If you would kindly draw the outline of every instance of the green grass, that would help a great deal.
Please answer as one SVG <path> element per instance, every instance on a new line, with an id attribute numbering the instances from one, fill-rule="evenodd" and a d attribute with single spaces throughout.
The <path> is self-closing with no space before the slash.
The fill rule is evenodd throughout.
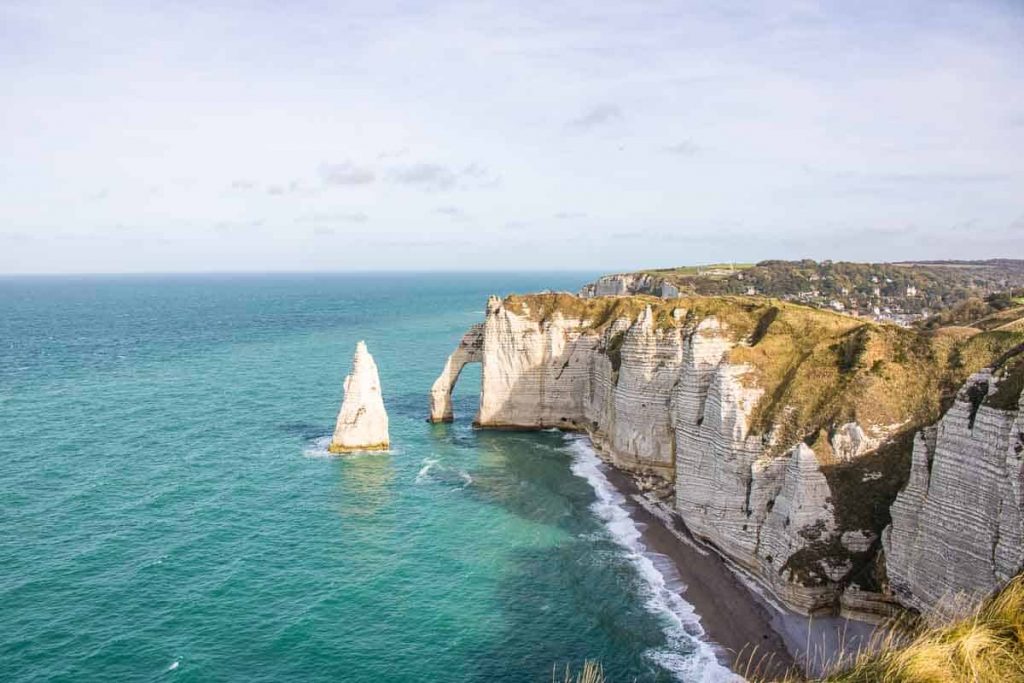
<path id="1" fill-rule="evenodd" d="M 689 277 L 698 276 L 707 271 L 716 270 L 729 270 L 736 271 L 749 269 L 755 267 L 755 263 L 717 263 L 715 264 L 708 264 L 655 269 L 645 269 L 636 272 L 647 274 L 662 276 L 670 276 Z"/>
<path id="2" fill-rule="evenodd" d="M 984 401 L 984 405 L 1002 410 L 1014 410 L 1018 408 L 1021 396 L 1024 391 L 1024 348 L 1015 348 L 1006 354 L 1005 361 L 996 369 L 995 377 L 998 382 L 995 390 Z"/>

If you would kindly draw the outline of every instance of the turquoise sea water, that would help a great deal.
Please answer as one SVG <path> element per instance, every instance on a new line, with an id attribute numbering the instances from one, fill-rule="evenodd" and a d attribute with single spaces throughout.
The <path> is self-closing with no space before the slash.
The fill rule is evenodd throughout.
<path id="1" fill-rule="evenodd" d="M 488 293 L 577 288 L 587 275 L 526 275 L 246 276 L 23 278 L 0 281 L 0 680 L 369 681 L 550 681 L 552 668 L 599 658 L 614 681 L 700 680 L 706 650 L 680 629 L 679 611 L 635 546 L 635 529 L 622 515 L 584 444 L 555 433 L 490 432 L 471 428 L 480 370 L 468 368 L 457 392 L 455 425 L 426 424 L 427 390 L 466 327 L 480 319 Z M 323 449 L 333 425 L 355 343 L 365 338 L 379 366 L 391 427 L 391 454 L 328 458 Z"/>

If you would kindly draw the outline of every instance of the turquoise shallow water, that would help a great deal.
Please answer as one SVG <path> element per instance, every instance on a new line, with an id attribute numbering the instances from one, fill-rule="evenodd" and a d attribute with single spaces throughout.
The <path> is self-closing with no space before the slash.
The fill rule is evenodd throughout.
<path id="1" fill-rule="evenodd" d="M 599 658 L 614 680 L 673 680 L 698 646 L 673 629 L 671 614 L 654 607 L 649 578 L 615 526 L 629 523 L 601 511 L 600 492 L 582 475 L 579 446 L 556 433 L 509 433 L 472 430 L 479 370 L 469 368 L 457 393 L 455 425 L 426 424 L 426 391 L 466 327 L 480 318 L 487 294 L 553 288 L 576 289 L 586 275 L 233 276 L 3 279 L 0 290 L 0 681 L 139 680 L 549 681 L 553 666 Z M 365 338 L 380 368 L 394 449 L 387 455 L 326 458 L 322 447 L 332 428 L 354 343 Z"/>

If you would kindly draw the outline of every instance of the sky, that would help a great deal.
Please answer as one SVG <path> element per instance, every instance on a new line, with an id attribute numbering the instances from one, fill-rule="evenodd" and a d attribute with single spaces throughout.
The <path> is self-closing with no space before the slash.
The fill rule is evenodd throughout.
<path id="1" fill-rule="evenodd" d="M 871 260 L 1024 257 L 1024 0 L 813 2 L 570 1 L 370 2 L 65 2 L 2 0 L 0 4 L 0 273 L 436 270 L 616 270 L 776 258 Z"/>

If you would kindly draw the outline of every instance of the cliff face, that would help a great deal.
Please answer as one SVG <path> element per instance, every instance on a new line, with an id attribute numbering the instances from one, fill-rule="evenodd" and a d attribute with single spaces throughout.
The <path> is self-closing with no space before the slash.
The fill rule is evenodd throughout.
<path id="1" fill-rule="evenodd" d="M 377 367 L 364 342 L 359 341 L 355 351 L 351 372 L 344 380 L 344 397 L 329 448 L 330 452 L 339 453 L 367 450 L 387 450 L 389 446 L 388 417 L 384 407 Z"/>
<path id="2" fill-rule="evenodd" d="M 962 594 L 974 601 L 995 591 L 1024 569 L 1024 413 L 1018 387 L 1018 401 L 998 402 L 1000 388 L 1009 394 L 1014 375 L 998 377 L 988 370 L 973 375 L 958 394 L 955 403 L 936 426 L 925 430 L 915 439 L 910 477 L 907 487 L 898 495 L 892 509 L 892 523 L 883 536 L 891 588 L 903 603 L 921 609 L 940 605 L 944 596 Z"/>
<path id="3" fill-rule="evenodd" d="M 432 419 L 451 417 L 440 398 L 448 395 L 462 361 L 479 359 L 482 365 L 479 426 L 533 429 L 550 427 L 586 431 L 603 454 L 618 467 L 671 481 L 671 503 L 691 531 L 755 577 L 792 608 L 806 613 L 845 606 L 864 611 L 886 609 L 879 537 L 889 521 L 889 505 L 907 478 L 913 433 L 938 418 L 941 386 L 955 374 L 947 358 L 968 364 L 972 347 L 987 349 L 992 343 L 916 337 L 916 333 L 765 299 L 726 298 L 574 297 L 565 294 L 489 299 L 484 324 L 466 334 L 432 391 Z M 994 546 L 1002 574 L 1010 572 L 1020 547 L 1021 471 L 1018 463 L 1016 484 L 1005 483 L 977 525 L 1002 539 Z M 917 525 L 894 514 L 891 542 L 897 568 L 891 577 L 894 586 L 921 596 L 906 603 L 922 607 L 935 601 L 932 593 L 915 588 L 916 579 L 900 572 Z M 956 477 L 966 476 L 963 468 L 949 474 L 950 495 L 961 496 L 961 509 L 1007 471 L 1005 462 L 971 488 L 957 488 Z M 1004 439 L 995 450 L 1005 454 L 1013 420 L 1000 419 L 991 439 Z M 913 480 L 897 511 L 921 507 Z M 949 500 L 935 498 L 934 510 L 919 517 L 943 514 Z M 924 453 L 915 451 L 913 476 L 920 480 Z M 992 522 L 995 518 L 1016 520 L 1016 533 Z M 979 412 L 978 430 L 991 418 Z"/>

